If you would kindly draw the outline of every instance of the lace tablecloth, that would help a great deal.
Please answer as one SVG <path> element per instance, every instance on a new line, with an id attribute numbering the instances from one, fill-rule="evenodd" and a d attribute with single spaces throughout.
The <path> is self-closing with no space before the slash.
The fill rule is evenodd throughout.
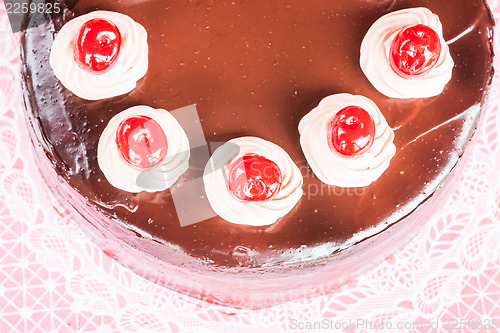
<path id="1" fill-rule="evenodd" d="M 471 331 L 500 331 L 500 171 L 500 74 L 495 77 L 483 125 L 477 133 L 477 143 L 461 180 L 451 198 L 411 243 L 377 267 L 329 295 L 296 301 L 258 311 L 235 310 L 198 301 L 158 286 L 134 274 L 109 258 L 82 233 L 78 227 L 52 199 L 34 164 L 22 110 L 19 61 L 19 34 L 11 33 L 4 5 L 0 3 L 0 332 L 238 332 L 263 332 L 328 330 L 353 332 L 380 331 L 451 331 L 455 328 Z M 500 5 L 497 0 L 489 0 L 497 21 L 500 16 Z"/>

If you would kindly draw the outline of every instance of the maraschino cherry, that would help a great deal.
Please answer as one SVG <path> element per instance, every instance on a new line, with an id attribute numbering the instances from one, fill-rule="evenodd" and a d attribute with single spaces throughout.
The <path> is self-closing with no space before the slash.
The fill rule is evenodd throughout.
<path id="1" fill-rule="evenodd" d="M 116 142 L 121 155 L 130 165 L 142 169 L 147 169 L 158 165 L 167 155 L 168 144 L 166 136 L 160 125 L 152 118 L 145 116 L 132 116 L 122 121 L 118 127 L 116 135 Z"/>
<path id="2" fill-rule="evenodd" d="M 119 30 L 115 24 L 105 19 L 98 18 L 87 21 L 81 28 L 77 39 L 74 46 L 75 59 L 79 66 L 86 70 L 97 74 L 106 72 L 117 60 L 122 44 L 122 37 Z"/>
<path id="3" fill-rule="evenodd" d="M 349 106 L 336 113 L 330 124 L 328 134 L 328 142 L 331 149 L 346 157 L 354 157 L 362 154 L 368 150 L 372 145 L 375 137 L 375 125 L 374 121 L 368 112 L 362 108 L 357 106 Z"/>
<path id="4" fill-rule="evenodd" d="M 258 154 L 246 154 L 233 162 L 229 168 L 229 173 L 228 188 L 231 194 L 236 198 L 242 201 L 264 201 L 272 199 L 281 187 L 282 177 L 280 168 L 272 161 Z"/>
<path id="5" fill-rule="evenodd" d="M 390 63 L 393 70 L 401 76 L 408 76 L 412 77 L 422 75 L 428 73 L 436 64 L 440 56 L 441 48 L 441 42 L 437 33 L 431 28 L 422 24 L 418 24 L 401 30 L 396 36 L 391 46 L 390 53 Z"/>

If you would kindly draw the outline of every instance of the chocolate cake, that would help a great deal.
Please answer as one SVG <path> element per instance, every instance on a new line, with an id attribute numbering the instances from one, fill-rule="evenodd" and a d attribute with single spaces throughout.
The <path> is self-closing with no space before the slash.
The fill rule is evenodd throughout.
<path id="1" fill-rule="evenodd" d="M 173 1 L 155 0 L 133 1 L 81 0 L 69 7 L 62 1 L 63 14 L 37 26 L 23 32 L 21 49 L 26 109 L 42 172 L 48 183 L 61 200 L 69 202 L 85 219 L 81 224 L 110 255 L 147 277 L 179 291 L 220 303 L 246 307 L 261 307 L 291 298 L 320 292 L 325 283 L 333 287 L 361 269 L 369 267 L 380 254 L 385 254 L 413 234 L 444 200 L 446 192 L 440 187 L 453 183 L 449 176 L 461 158 L 477 126 L 492 76 L 492 16 L 483 0 L 431 0 L 199 1 Z M 211 155 L 215 149 L 212 143 L 223 143 L 239 137 L 257 137 L 277 145 L 286 152 L 302 173 L 302 194 L 292 209 L 274 223 L 259 226 L 231 223 L 216 214 L 198 223 L 182 225 L 170 188 L 156 191 L 126 191 L 113 186 L 104 175 L 98 160 L 99 140 L 110 120 L 123 111 L 139 105 L 171 111 L 195 107 Z M 74 18 L 97 10 L 123 13 L 147 30 L 148 68 L 131 91 L 117 96 L 95 100 L 79 97 L 61 83 L 49 63 L 50 53 L 59 30 Z M 302 149 L 298 123 L 326 97 L 342 93 L 366 97 L 377 105 L 393 133 L 394 153 L 385 171 L 369 184 L 358 187 L 326 185 L 310 166 Z M 384 15 L 404 9 L 425 7 L 440 18 L 443 37 L 453 60 L 452 77 L 435 96 L 412 98 L 389 97 L 378 91 L 365 74 L 360 63 L 361 45 L 371 26 Z M 191 143 L 191 159 L 188 170 L 177 179 L 177 185 L 202 177 L 206 161 L 203 149 Z M 201 187 L 199 199 L 205 196 Z"/>

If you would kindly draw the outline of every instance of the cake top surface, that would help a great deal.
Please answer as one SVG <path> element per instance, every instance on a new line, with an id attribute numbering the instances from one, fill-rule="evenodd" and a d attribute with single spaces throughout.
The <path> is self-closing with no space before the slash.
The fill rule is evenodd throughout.
<path id="1" fill-rule="evenodd" d="M 188 254 L 219 265 L 261 265 L 320 258 L 374 235 L 407 215 L 431 195 L 455 165 L 474 130 L 492 73 L 491 35 L 493 23 L 483 0 L 456 2 L 451 0 L 429 1 L 393 1 L 341 0 L 249 2 L 245 1 L 210 1 L 168 2 L 159 0 L 120 2 L 80 0 L 73 9 L 47 26 L 41 26 L 28 30 L 23 37 L 25 71 L 33 109 L 46 138 L 45 147 L 56 164 L 56 170 L 86 198 L 106 214 L 124 223 L 139 234 L 173 246 Z M 250 227 L 231 224 L 217 217 L 189 226 L 181 226 L 169 191 L 131 194 L 111 186 L 104 177 L 97 164 L 97 146 L 100 135 L 111 118 L 122 111 L 136 105 L 175 110 L 192 104 L 196 105 L 206 141 L 210 143 L 227 141 L 237 137 L 254 136 L 269 140 L 284 149 L 299 167 L 304 178 L 304 196 L 290 213 L 273 225 L 265 227 Z M 46 63 L 55 34 L 69 19 L 99 9 L 127 14 L 146 28 L 149 48 L 149 69 L 130 94 L 98 101 L 82 100 L 64 89 Z M 388 169 L 377 181 L 361 189 L 333 187 L 321 183 L 308 167 L 299 143 L 298 122 L 326 96 L 344 92 L 369 97 L 378 105 L 394 132 L 397 151 Z M 361 41 L 372 24 L 388 12 L 411 7 L 425 7 L 439 15 L 443 26 L 443 34 L 455 62 L 452 78 L 441 95 L 433 98 L 404 100 L 389 98 L 379 93 L 364 76 L 359 65 Z M 181 179 L 191 179 L 202 172 L 202 166 L 194 163 Z"/>

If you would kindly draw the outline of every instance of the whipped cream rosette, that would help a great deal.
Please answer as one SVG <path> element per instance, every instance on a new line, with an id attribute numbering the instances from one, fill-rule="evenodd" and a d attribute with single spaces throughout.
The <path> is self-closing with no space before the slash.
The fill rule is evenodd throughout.
<path id="1" fill-rule="evenodd" d="M 360 53 L 360 65 L 367 78 L 379 92 L 389 97 L 405 99 L 412 98 L 425 98 L 440 95 L 451 78 L 454 65 L 448 46 L 443 37 L 443 29 L 439 17 L 426 8 L 420 7 L 400 10 L 387 14 L 376 21 L 367 32 L 362 42 Z"/>
<path id="2" fill-rule="evenodd" d="M 302 196 L 303 177 L 299 169 L 284 150 L 275 144 L 257 137 L 240 137 L 229 141 L 215 150 L 205 168 L 204 177 L 205 190 L 209 201 L 214 211 L 222 218 L 231 223 L 255 226 L 263 226 L 272 224 L 292 210 Z"/>
<path id="3" fill-rule="evenodd" d="M 58 33 L 54 41 L 50 54 L 50 65 L 59 81 L 69 90 L 79 97 L 89 100 L 98 100 L 126 94 L 136 88 L 136 82 L 146 74 L 148 67 L 148 52 L 147 33 L 144 27 L 126 15 L 119 13 L 107 11 L 95 11 L 75 18 L 64 25 Z"/>
<path id="4" fill-rule="evenodd" d="M 346 94 L 339 94 L 325 97 L 318 106 L 301 119 L 299 124 L 300 140 L 302 149 L 310 166 L 317 177 L 326 184 L 344 187 L 365 187 L 380 177 L 388 167 L 391 159 L 396 154 L 396 148 L 393 142 L 394 138 L 394 132 L 388 125 L 383 115 L 374 102 L 367 98 L 362 96 Z"/>
<path id="5" fill-rule="evenodd" d="M 118 114 L 111 119 L 100 137 L 98 147 L 98 164 L 109 183 L 118 188 L 128 192 L 137 193 L 142 191 L 153 192 L 165 190 L 174 184 L 177 180 L 189 167 L 190 149 L 188 137 L 178 122 L 168 111 L 161 109 L 156 109 L 146 106 L 134 106 Z"/>

